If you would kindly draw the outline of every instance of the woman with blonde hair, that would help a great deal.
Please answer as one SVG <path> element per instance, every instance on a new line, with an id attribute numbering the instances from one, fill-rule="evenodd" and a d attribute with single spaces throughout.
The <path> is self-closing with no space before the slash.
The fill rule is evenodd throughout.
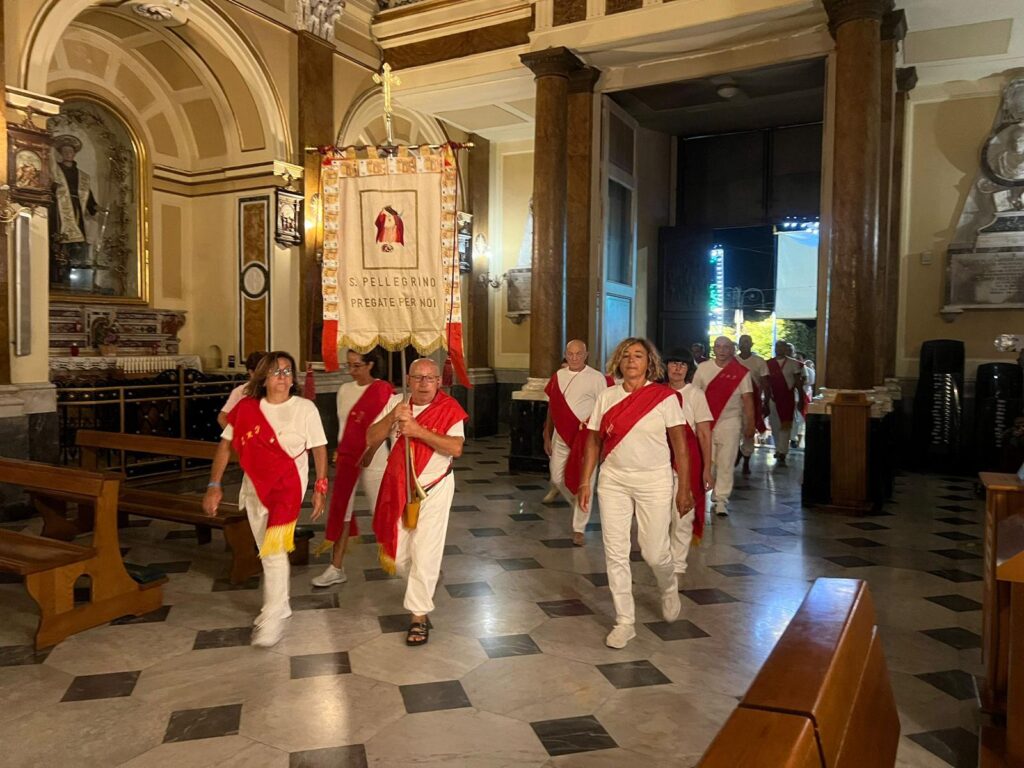
<path id="1" fill-rule="evenodd" d="M 665 368 L 654 345 L 645 338 L 628 338 L 619 343 L 612 356 L 610 368 L 622 381 L 600 394 L 588 424 L 589 430 L 577 499 L 582 510 L 589 510 L 591 500 L 590 478 L 600 460 L 602 465 L 597 486 L 609 584 L 616 612 L 616 623 L 605 641 L 610 648 L 623 648 L 635 635 L 635 615 L 629 555 L 632 518 L 636 514 L 641 554 L 656 576 L 664 619 L 670 623 L 678 617 L 681 608 L 668 535 L 672 501 L 672 456 L 679 476 L 688 477 L 689 460 L 681 402 L 675 391 L 660 382 L 665 376 Z M 682 517 L 694 506 L 689 483 L 680 483 L 674 499 L 675 512 Z"/>

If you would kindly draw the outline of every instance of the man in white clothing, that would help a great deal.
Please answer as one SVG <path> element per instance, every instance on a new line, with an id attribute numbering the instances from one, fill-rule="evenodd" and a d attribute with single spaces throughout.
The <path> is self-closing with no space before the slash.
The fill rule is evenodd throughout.
<path id="1" fill-rule="evenodd" d="M 714 478 L 713 499 L 717 516 L 728 515 L 728 502 L 732 491 L 735 459 L 742 436 L 752 440 L 754 432 L 754 409 L 753 390 L 749 371 L 735 358 L 735 343 L 726 336 L 719 336 L 714 343 L 714 359 L 698 365 L 693 384 L 704 391 L 712 415 L 715 420 L 712 432 L 712 471 Z"/>
<path id="2" fill-rule="evenodd" d="M 753 341 L 751 336 L 745 334 L 739 337 L 738 344 L 739 351 L 737 358 L 750 372 L 751 381 L 753 392 L 755 427 L 755 433 L 763 433 L 765 429 L 763 418 L 764 400 L 768 382 L 768 371 L 765 359 L 752 351 Z M 754 448 L 754 437 L 743 439 L 741 443 L 741 452 L 743 460 L 743 475 L 750 474 L 750 461 Z"/>
<path id="3" fill-rule="evenodd" d="M 587 365 L 588 349 L 583 341 L 575 339 L 567 344 L 565 351 L 566 366 L 557 371 L 550 379 L 545 389 L 550 403 L 544 429 L 544 450 L 550 458 L 550 481 L 573 507 L 573 526 L 572 543 L 577 546 L 583 546 L 585 542 L 584 534 L 589 518 L 589 511 L 582 511 L 576 499 L 580 470 L 582 466 L 583 446 L 587 432 L 585 425 L 593 410 L 597 397 L 609 386 L 605 375 Z"/>
<path id="4" fill-rule="evenodd" d="M 803 365 L 790 355 L 792 348 L 787 342 L 780 340 L 775 345 L 775 356 L 768 364 L 769 375 L 770 411 L 769 415 L 775 450 L 775 458 L 779 466 L 786 466 L 786 459 L 790 446 L 790 436 L 796 411 L 796 400 L 798 391 L 802 390 L 804 378 L 802 371 Z"/>

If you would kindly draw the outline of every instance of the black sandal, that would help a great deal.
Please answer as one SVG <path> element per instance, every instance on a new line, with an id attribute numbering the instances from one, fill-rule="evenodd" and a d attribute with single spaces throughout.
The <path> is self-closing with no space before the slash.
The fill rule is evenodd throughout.
<path id="1" fill-rule="evenodd" d="M 411 646 L 420 646 L 426 644 L 429 638 L 429 629 L 427 623 L 425 622 L 411 622 L 406 639 L 406 645 Z"/>

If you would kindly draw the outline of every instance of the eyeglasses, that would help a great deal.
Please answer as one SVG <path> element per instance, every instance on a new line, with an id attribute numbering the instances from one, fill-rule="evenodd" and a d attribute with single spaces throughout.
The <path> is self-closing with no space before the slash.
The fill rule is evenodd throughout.
<path id="1" fill-rule="evenodd" d="M 431 383 L 438 380 L 440 378 L 435 375 L 409 375 L 407 379 L 411 382 L 416 383 L 420 381 L 424 381 L 428 383 Z"/>
<path id="2" fill-rule="evenodd" d="M 286 367 L 273 370 L 268 375 L 280 378 L 289 377 L 293 375 L 293 371 L 290 367 Z"/>
<path id="3" fill-rule="evenodd" d="M 350 370 L 355 370 L 363 368 L 368 367 L 368 363 L 354 363 L 356 364 L 349 363 L 346 367 Z"/>

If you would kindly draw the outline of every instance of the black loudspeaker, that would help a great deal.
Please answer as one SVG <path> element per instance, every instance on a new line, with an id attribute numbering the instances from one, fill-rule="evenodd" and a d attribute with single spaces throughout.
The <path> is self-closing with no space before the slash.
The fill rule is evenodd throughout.
<path id="1" fill-rule="evenodd" d="M 964 469 L 957 465 L 960 453 L 963 407 L 964 365 L 964 343 L 957 340 L 933 340 L 922 343 L 919 373 L 914 403 L 913 431 L 914 459 L 919 468 L 935 471 L 951 472 Z"/>
<path id="2" fill-rule="evenodd" d="M 1001 471 L 1016 472 L 1019 465 L 1010 467 L 1005 460 L 1015 418 L 1021 415 L 1024 395 L 1024 373 L 1019 365 L 1011 363 L 990 363 L 979 366 L 977 372 L 975 402 L 975 444 L 978 469 L 982 471 Z"/>

